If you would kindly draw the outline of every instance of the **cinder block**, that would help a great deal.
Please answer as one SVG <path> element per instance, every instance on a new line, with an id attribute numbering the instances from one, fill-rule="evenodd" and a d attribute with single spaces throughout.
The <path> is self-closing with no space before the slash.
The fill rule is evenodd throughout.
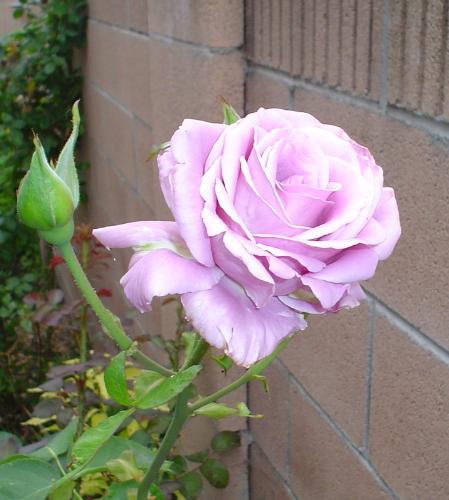
<path id="1" fill-rule="evenodd" d="M 447 480 L 449 472 L 449 456 L 446 449 L 449 439 L 449 367 L 414 343 L 404 333 L 397 330 L 381 317 L 376 320 L 376 332 L 374 345 L 370 443 L 370 456 L 375 467 L 400 498 L 415 499 L 441 499 L 449 497 L 449 485 Z"/>
<path id="2" fill-rule="evenodd" d="M 355 61 L 354 59 L 355 69 L 355 77 L 354 88 L 357 93 L 363 95 L 367 94 L 369 89 L 369 84 L 371 56 L 371 41 L 369 36 L 371 19 L 371 2 L 367 2 L 366 0 L 356 0 L 357 9 L 356 26 Z"/>
<path id="3" fill-rule="evenodd" d="M 264 372 L 269 386 L 269 393 L 265 392 L 263 385 L 259 381 L 254 381 L 249 384 L 249 406 L 253 414 L 263 414 L 263 419 L 250 419 L 250 428 L 252 435 L 265 454 L 269 456 L 272 464 L 281 476 L 288 478 L 289 459 L 288 454 L 288 416 L 289 410 L 287 393 L 289 381 L 287 370 L 280 363 L 275 362 Z"/>
<path id="4" fill-rule="evenodd" d="M 130 29 L 143 33 L 148 33 L 148 5 L 147 0 L 128 0 L 128 25 Z"/>
<path id="5" fill-rule="evenodd" d="M 293 8 L 291 0 L 280 0 L 281 14 L 281 44 L 280 67 L 284 72 L 291 72 L 292 56 L 292 26 L 294 21 L 293 18 Z"/>
<path id="6" fill-rule="evenodd" d="M 136 180 L 137 190 L 141 199 L 147 206 L 151 208 L 154 218 L 158 220 L 172 220 L 172 215 L 165 203 L 160 186 L 159 177 L 159 173 L 156 158 L 149 159 L 149 155 L 152 148 L 155 144 L 153 137 L 153 131 L 145 123 L 140 120 L 135 118 L 132 125 L 133 129 L 134 153 L 134 157 L 136 168 Z"/>
<path id="7" fill-rule="evenodd" d="M 328 23 L 328 16 L 329 14 L 327 2 L 319 1 L 315 3 L 314 28 L 314 73 L 313 78 L 316 83 L 325 83 L 327 72 L 327 55 Z"/>
<path id="8" fill-rule="evenodd" d="M 328 86 L 334 87 L 340 84 L 341 64 L 341 35 L 340 37 L 341 29 L 341 10 L 340 8 L 341 0 L 329 0 L 328 13 L 328 56 L 327 79 Z"/>
<path id="9" fill-rule="evenodd" d="M 88 35 L 86 65 L 85 73 L 87 81 L 93 83 L 115 99 L 129 111 L 135 114 L 148 123 L 151 121 L 149 88 L 150 84 L 150 69 L 149 42 L 147 37 L 130 32 L 119 30 L 94 21 L 90 21 L 88 27 Z M 114 53 L 114 57 L 109 56 Z"/>
<path id="10" fill-rule="evenodd" d="M 422 111 L 428 115 L 435 116 L 441 114 L 442 94 L 444 83 L 444 59 L 446 44 L 446 40 L 444 36 L 447 20 L 445 16 L 445 9 L 449 8 L 447 4 L 444 0 L 433 0 L 427 4 L 425 33 L 423 81 L 421 107 Z"/>
<path id="11" fill-rule="evenodd" d="M 447 195 L 449 188 L 449 154 L 447 146 L 427 133 L 396 120 L 364 109 L 344 104 L 314 92 L 298 90 L 295 100 L 296 108 L 316 115 L 319 120 L 341 126 L 356 140 L 370 148 L 379 165 L 383 166 L 386 178 L 385 183 L 395 189 L 401 216 L 402 236 L 391 258 L 380 264 L 374 279 L 366 282 L 367 288 L 416 326 L 446 348 L 449 346 L 449 336 L 447 329 L 449 314 L 446 291 L 449 287 L 449 272 L 447 266 L 447 243 L 449 239 L 449 222 L 447 218 L 439 215 L 449 213 L 449 202 Z"/>
<path id="12" fill-rule="evenodd" d="M 423 0 L 407 0 L 405 4 L 405 26 L 402 27 L 405 31 L 404 64 L 404 79 L 403 83 L 404 87 L 403 103 L 408 109 L 415 110 L 419 109 L 422 88 L 423 66 L 423 52 L 422 50 L 425 25 L 424 6 Z"/>
<path id="13" fill-rule="evenodd" d="M 288 109 L 290 104 L 290 89 L 286 82 L 256 70 L 247 75 L 246 84 L 246 113 L 256 111 L 259 107 L 272 108 L 279 108 Z"/>
<path id="14" fill-rule="evenodd" d="M 5 0 L 0 2 L 0 37 L 20 27 L 21 21 L 13 18 L 13 3 Z"/>
<path id="15" fill-rule="evenodd" d="M 295 499 L 287 485 L 270 463 L 267 457 L 257 444 L 253 443 L 250 448 L 250 488 L 252 500 L 293 500 Z"/>
<path id="16" fill-rule="evenodd" d="M 126 28 L 128 24 L 128 0 L 89 0 L 89 17 L 117 26 L 124 28 Z"/>
<path id="17" fill-rule="evenodd" d="M 296 0 L 292 2 L 292 18 L 291 35 L 292 65 L 291 72 L 293 76 L 297 76 L 302 75 L 304 64 L 304 32 L 303 28 L 304 24 L 304 4 L 303 0 Z"/>
<path id="18" fill-rule="evenodd" d="M 240 46 L 243 42 L 243 21 L 244 17 L 243 4 L 242 0 L 185 0 L 181 2 L 177 0 L 148 0 L 148 23 L 150 32 L 206 46 L 226 48 Z"/>
<path id="19" fill-rule="evenodd" d="M 314 21 L 316 2 L 313 0 L 303 0 L 304 9 L 303 12 L 303 23 L 302 27 L 303 33 L 303 58 L 302 77 L 307 80 L 312 80 L 314 72 L 315 48 Z"/>
<path id="20" fill-rule="evenodd" d="M 153 39 L 150 44 L 150 71 L 151 77 L 148 92 L 151 104 L 150 109 L 152 123 L 155 124 L 154 131 L 154 139 L 156 143 L 167 141 L 185 117 L 222 122 L 222 113 L 220 99 L 221 95 L 241 113 L 243 108 L 243 87 L 244 71 L 241 53 L 235 52 L 224 54 L 214 54 L 206 50 L 174 43 L 170 44 Z"/>
<path id="21" fill-rule="evenodd" d="M 357 447 L 362 448 L 365 426 L 367 391 L 369 324 L 369 308 L 365 302 L 359 308 L 325 316 L 308 317 L 309 326 L 304 332 L 299 332 L 283 352 L 281 358 L 290 371 L 302 384 L 305 388 Z"/>
<path id="22" fill-rule="evenodd" d="M 84 93 L 86 117 L 86 131 L 89 138 L 94 141 L 97 147 L 109 161 L 113 163 L 127 179 L 131 186 L 135 186 L 136 182 L 136 175 L 133 154 L 132 123 L 132 116 L 123 108 L 118 105 L 109 97 L 103 94 L 93 86 L 87 83 L 84 88 Z M 111 200 L 116 200 L 120 198 L 111 198 Z"/>
<path id="23" fill-rule="evenodd" d="M 346 500 L 350 499 L 377 500 L 386 500 L 392 498 L 383 491 L 372 474 L 366 467 L 359 455 L 350 448 L 334 431 L 330 426 L 299 392 L 295 386 L 291 385 L 290 393 L 291 421 L 290 437 L 291 469 L 290 484 L 294 494 L 302 500 Z"/>
<path id="24" fill-rule="evenodd" d="M 403 79 L 404 75 L 403 68 L 404 50 L 405 30 L 404 26 L 405 14 L 405 0 L 398 0 L 390 3 L 390 18 L 388 64 L 388 102 L 392 104 L 401 104 L 403 93 Z"/>
<path id="25" fill-rule="evenodd" d="M 356 21 L 355 17 L 356 5 L 356 0 L 342 0 L 341 13 L 341 69 L 340 80 L 343 88 L 348 91 L 352 91 L 354 87 L 354 78 L 355 52 L 355 25 Z"/>

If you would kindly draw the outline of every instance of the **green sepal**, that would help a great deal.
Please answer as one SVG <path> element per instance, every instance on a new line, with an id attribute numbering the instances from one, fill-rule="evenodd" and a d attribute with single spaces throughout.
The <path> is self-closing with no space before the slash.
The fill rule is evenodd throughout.
<path id="1" fill-rule="evenodd" d="M 72 195 L 68 187 L 49 164 L 42 145 L 37 137 L 35 137 L 35 151 L 32 157 L 30 168 L 21 183 L 18 191 L 17 204 L 17 210 L 20 220 L 26 225 L 31 228 L 44 231 L 65 226 L 72 218 L 74 210 Z"/>
<path id="2" fill-rule="evenodd" d="M 229 125 L 230 125 L 236 122 L 240 119 L 240 117 L 236 111 L 228 102 L 223 99 L 222 100 L 222 107 L 224 118 L 224 124 Z"/>
<path id="3" fill-rule="evenodd" d="M 70 241 L 74 233 L 74 222 L 72 218 L 68 223 L 61 227 L 53 228 L 48 230 L 42 231 L 38 231 L 40 237 L 44 240 L 53 245 L 62 245 L 62 244 Z"/>
<path id="4" fill-rule="evenodd" d="M 72 123 L 73 125 L 71 134 L 68 139 L 61 152 L 58 159 L 55 170 L 57 175 L 65 182 L 71 193 L 74 208 L 76 209 L 79 203 L 80 196 L 79 189 L 79 182 L 75 164 L 74 153 L 76 142 L 79 134 L 80 118 L 78 105 L 79 101 L 76 101 L 72 108 Z"/>

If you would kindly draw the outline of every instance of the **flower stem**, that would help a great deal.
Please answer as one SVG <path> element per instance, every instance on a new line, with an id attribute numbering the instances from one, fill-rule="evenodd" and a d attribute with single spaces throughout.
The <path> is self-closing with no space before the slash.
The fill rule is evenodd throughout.
<path id="1" fill-rule="evenodd" d="M 248 382 L 255 376 L 258 375 L 270 365 L 278 355 L 286 346 L 291 338 L 287 338 L 280 343 L 273 353 L 253 365 L 240 377 L 228 385 L 220 389 L 214 393 L 199 400 L 195 403 L 189 406 L 190 413 L 193 413 L 200 408 L 206 405 L 214 402 L 232 392 Z"/>
<path id="2" fill-rule="evenodd" d="M 150 467 L 146 473 L 138 489 L 137 500 L 147 500 L 148 496 L 148 491 L 152 483 L 156 480 L 161 467 L 177 438 L 183 426 L 190 415 L 187 405 L 189 392 L 189 388 L 186 388 L 177 398 L 173 417 L 159 449 Z"/>
<path id="3" fill-rule="evenodd" d="M 132 340 L 124 331 L 119 319 L 108 310 L 102 303 L 89 281 L 69 241 L 57 246 L 69 268 L 75 281 L 87 302 L 92 308 L 101 322 L 104 330 L 117 344 L 123 350 L 131 350 L 131 356 L 147 368 L 166 376 L 170 376 L 174 373 L 153 360 L 140 351 L 132 348 L 134 344 Z"/>

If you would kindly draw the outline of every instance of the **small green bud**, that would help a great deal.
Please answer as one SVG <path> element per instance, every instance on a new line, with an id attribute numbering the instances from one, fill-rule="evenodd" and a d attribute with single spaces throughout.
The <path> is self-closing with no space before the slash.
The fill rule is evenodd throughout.
<path id="1" fill-rule="evenodd" d="M 25 225 L 38 230 L 46 231 L 64 226 L 72 219 L 74 208 L 72 194 L 65 183 L 48 163 L 43 147 L 36 136 L 35 141 L 35 151 L 32 157 L 30 168 L 21 183 L 18 191 L 17 210 L 19 218 Z"/>
<path id="2" fill-rule="evenodd" d="M 194 411 L 195 415 L 199 415 L 208 417 L 214 419 L 219 419 L 227 417 L 233 415 L 237 415 L 237 410 L 226 405 L 221 403 L 211 403 L 203 406 Z"/>
<path id="3" fill-rule="evenodd" d="M 19 186 L 17 204 L 17 210 L 19 218 L 25 225 L 38 230 L 41 237 L 51 244 L 59 245 L 70 240 L 73 234 L 73 214 L 79 202 L 79 183 L 74 160 L 74 151 L 79 132 L 80 118 L 77 100 L 72 109 L 72 117 L 73 127 L 72 132 L 59 156 L 55 169 L 48 162 L 44 149 L 37 136 L 34 138 L 35 150 L 31 162 L 30 168 Z"/>

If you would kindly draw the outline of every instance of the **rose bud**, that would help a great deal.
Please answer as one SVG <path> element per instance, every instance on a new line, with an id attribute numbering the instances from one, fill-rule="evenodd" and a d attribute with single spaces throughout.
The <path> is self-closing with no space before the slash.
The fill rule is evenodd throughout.
<path id="1" fill-rule="evenodd" d="M 79 186 L 74 159 L 74 149 L 79 129 L 79 120 L 78 103 L 73 106 L 73 129 L 71 134 L 60 154 L 55 169 L 49 164 L 43 147 L 38 137 L 34 138 L 35 151 L 32 157 L 30 168 L 20 184 L 17 197 L 17 210 L 20 220 L 29 227 L 38 230 L 41 237 L 50 243 L 59 244 L 69 240 L 73 234 L 73 213 L 79 202 Z"/>

